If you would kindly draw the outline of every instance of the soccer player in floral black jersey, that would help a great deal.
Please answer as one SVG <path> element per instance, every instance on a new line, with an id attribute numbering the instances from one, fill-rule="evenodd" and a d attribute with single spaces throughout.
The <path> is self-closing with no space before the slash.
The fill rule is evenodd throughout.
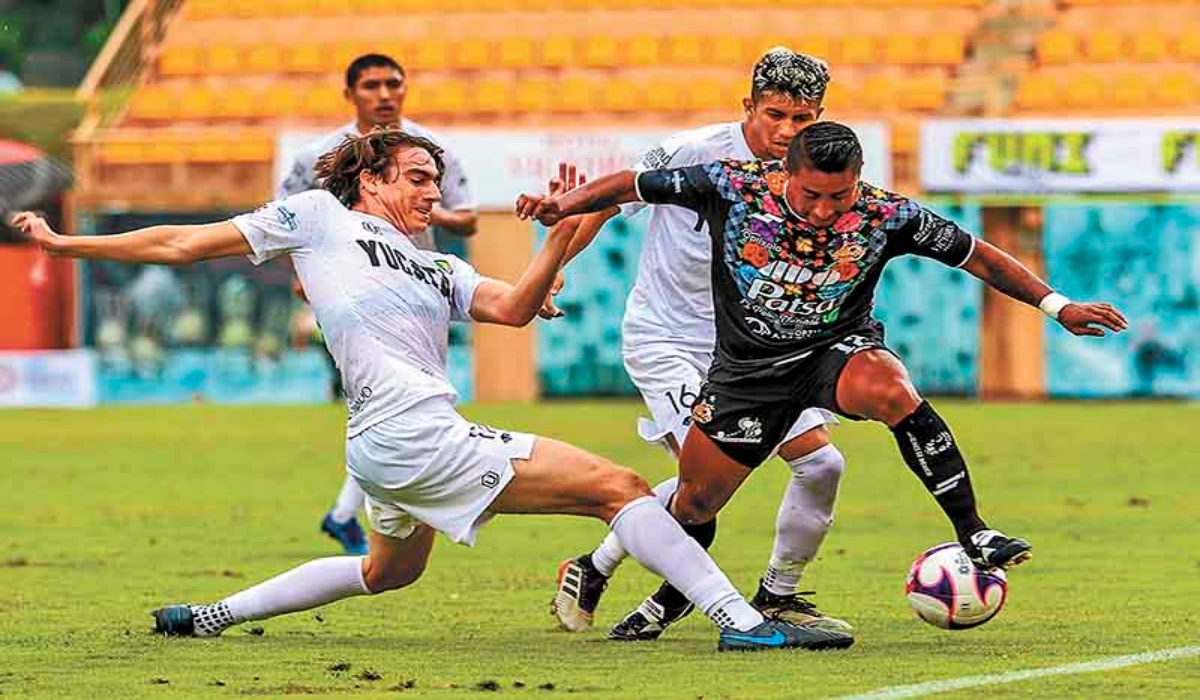
<path id="1" fill-rule="evenodd" d="M 1109 304 L 1076 303 L 1059 294 L 1012 257 L 910 199 L 861 182 L 862 150 L 854 131 L 836 122 L 818 122 L 796 135 L 784 161 L 727 160 L 689 167 L 615 173 L 562 196 L 523 195 L 517 202 L 518 214 L 550 226 L 564 217 L 634 201 L 682 206 L 697 213 L 711 231 L 714 302 L 717 331 L 716 356 L 692 413 L 694 421 L 679 458 L 679 482 L 670 510 L 685 525 L 711 520 L 806 407 L 826 408 L 849 418 L 880 421 L 891 429 L 903 458 L 948 516 L 962 545 L 978 566 L 1008 568 L 1029 559 L 1032 546 L 988 527 L 979 514 L 966 462 L 947 424 L 914 387 L 902 362 L 884 343 L 884 327 L 872 317 L 874 291 L 886 262 L 911 253 L 962 268 L 1010 297 L 1042 309 L 1073 334 L 1100 336 L 1127 328 L 1125 316 Z"/>

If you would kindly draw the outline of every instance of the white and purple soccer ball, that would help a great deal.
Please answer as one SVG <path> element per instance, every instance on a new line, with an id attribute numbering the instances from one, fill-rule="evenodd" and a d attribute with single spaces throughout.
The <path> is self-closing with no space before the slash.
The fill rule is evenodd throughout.
<path id="1" fill-rule="evenodd" d="M 933 547 L 919 556 L 912 565 L 906 579 L 906 596 L 911 607 L 922 620 L 937 627 L 954 630 L 966 629 L 982 625 L 994 617 L 1002 608 L 1007 596 L 1007 580 L 1003 569 L 994 569 L 985 571 L 978 569 L 958 543 L 947 543 Z"/>

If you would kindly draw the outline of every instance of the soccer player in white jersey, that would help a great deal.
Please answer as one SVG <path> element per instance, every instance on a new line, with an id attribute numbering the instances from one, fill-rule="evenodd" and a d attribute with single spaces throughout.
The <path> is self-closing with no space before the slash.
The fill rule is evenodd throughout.
<path id="1" fill-rule="evenodd" d="M 523 327 L 537 314 L 563 260 L 574 226 L 555 226 L 517 285 L 483 277 L 461 258 L 420 250 L 409 239 L 429 227 L 440 195 L 441 150 L 430 141 L 393 129 L 349 139 L 317 164 L 323 189 L 294 195 L 228 221 L 196 226 L 157 226 L 119 235 L 59 236 L 36 214 L 20 213 L 13 222 L 51 254 L 142 263 L 177 264 L 244 255 L 259 264 L 283 254 L 290 257 L 344 377 L 348 393 L 347 468 L 368 495 L 368 515 L 372 530 L 369 555 L 316 559 L 211 605 L 172 605 L 153 612 L 157 633 L 184 636 L 213 636 L 238 623 L 305 610 L 346 598 L 401 588 L 418 580 L 428 562 L 435 530 L 462 544 L 473 544 L 478 529 L 494 515 L 504 513 L 556 513 L 592 516 L 607 522 L 633 557 L 683 590 L 720 628 L 718 649 L 843 648 L 854 642 L 850 635 L 766 619 L 745 601 L 708 554 L 679 528 L 638 473 L 556 440 L 469 423 L 454 408 L 455 391 L 446 378 L 447 335 L 452 319 Z"/>
<path id="2" fill-rule="evenodd" d="M 645 400 L 652 419 L 641 419 L 638 432 L 647 441 L 664 444 L 677 458 L 691 422 L 690 414 L 713 358 L 715 338 L 714 317 L 709 261 L 711 246 L 707 226 L 698 222 L 695 213 L 676 206 L 652 206 L 636 282 L 627 302 L 623 326 L 623 353 L 626 370 Z M 786 436 L 779 453 L 793 473 L 777 513 L 775 540 L 771 556 L 752 603 L 766 614 L 799 623 L 850 631 L 849 623 L 825 615 L 799 593 L 799 583 L 806 566 L 813 560 L 829 528 L 845 460 L 830 440 L 826 425 L 838 421 L 830 411 L 811 409 L 803 412 Z M 743 100 L 744 119 L 677 133 L 641 157 L 635 167 L 638 171 L 701 164 L 725 158 L 748 159 L 783 159 L 793 136 L 820 117 L 829 74 L 827 66 L 819 59 L 781 47 L 768 51 L 753 68 L 750 96 Z M 601 592 L 625 554 L 616 538 L 607 537 L 595 551 L 562 563 L 552 609 L 564 630 L 581 631 L 590 628 Z M 667 582 L 610 630 L 610 640 L 651 640 L 693 610 L 690 602 Z M 606 221 L 619 213 L 631 216 L 647 205 L 639 203 L 584 217 L 567 259 L 589 244 Z M 684 528 L 707 549 L 715 537 L 716 520 Z M 665 503 L 678 483 L 674 477 L 654 488 Z"/>
<path id="3" fill-rule="evenodd" d="M 427 138 L 442 147 L 445 170 L 440 183 L 442 199 L 432 213 L 432 225 L 459 236 L 471 236 L 476 230 L 477 214 L 466 174 L 456 156 L 442 144 L 441 139 L 428 129 L 401 116 L 408 84 L 405 71 L 397 61 L 383 54 L 366 54 L 355 59 L 346 69 L 344 98 L 355 107 L 355 119 L 304 148 L 296 156 L 286 176 L 277 189 L 276 199 L 317 188 L 314 168 L 320 156 L 340 145 L 347 136 L 364 134 L 376 128 L 397 126 L 407 133 Z M 365 496 L 355 480 L 347 476 L 333 506 L 324 516 L 320 526 L 321 531 L 340 543 L 347 554 L 366 554 L 366 540 L 356 516 L 363 507 Z M 432 228 L 413 235 L 413 241 L 420 249 L 435 250 Z"/>

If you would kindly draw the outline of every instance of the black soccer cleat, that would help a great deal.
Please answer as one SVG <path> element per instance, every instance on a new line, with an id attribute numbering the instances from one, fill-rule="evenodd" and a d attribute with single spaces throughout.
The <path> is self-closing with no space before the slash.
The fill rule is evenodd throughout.
<path id="1" fill-rule="evenodd" d="M 189 606 L 185 605 L 173 605 L 154 610 L 151 614 L 155 621 L 153 633 L 168 636 L 177 636 L 188 637 L 195 636 L 194 616 Z"/>
<path id="2" fill-rule="evenodd" d="M 584 632 L 593 625 L 594 614 L 608 581 L 592 564 L 590 554 L 586 554 L 579 557 L 561 562 L 558 572 L 558 588 L 551 604 L 551 612 L 557 619 L 562 630 L 572 632 Z"/>
<path id="3" fill-rule="evenodd" d="M 997 568 L 1008 569 L 1021 564 L 1032 558 L 1032 546 L 1023 539 L 1010 537 L 996 530 L 987 529 L 972 533 L 968 542 L 960 543 L 974 564 L 982 570 Z"/>
<path id="4" fill-rule="evenodd" d="M 667 627 L 684 618 L 694 610 L 694 605 L 689 601 L 678 607 L 669 607 L 662 604 L 652 595 L 644 600 L 638 607 L 611 629 L 608 638 L 615 641 L 651 641 L 657 639 Z"/>
<path id="5" fill-rule="evenodd" d="M 854 628 L 843 620 L 825 615 L 810 601 L 802 596 L 816 593 L 807 591 L 790 595 L 779 595 L 767 591 L 761 580 L 758 589 L 750 604 L 767 618 L 784 620 L 797 625 L 804 625 L 844 632 L 851 632 Z"/>

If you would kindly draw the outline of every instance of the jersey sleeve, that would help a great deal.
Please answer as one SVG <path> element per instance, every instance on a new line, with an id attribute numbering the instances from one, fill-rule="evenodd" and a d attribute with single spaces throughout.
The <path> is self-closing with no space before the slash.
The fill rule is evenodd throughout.
<path id="1" fill-rule="evenodd" d="M 451 318 L 455 321 L 471 321 L 469 313 L 473 298 L 480 285 L 490 279 L 480 273 L 466 261 L 454 255 L 439 255 L 438 258 L 448 263 L 450 267 L 452 292 L 451 297 Z"/>
<path id="2" fill-rule="evenodd" d="M 294 159 L 288 173 L 277 187 L 275 196 L 276 200 L 307 191 L 315 188 L 315 178 L 313 174 L 313 164 L 307 156 L 307 150 L 300 152 Z"/>
<path id="3" fill-rule="evenodd" d="M 976 238 L 955 223 L 911 200 L 907 203 L 909 210 L 909 219 L 898 230 L 896 255 L 912 254 L 933 259 L 952 267 L 960 267 L 967 262 L 974 250 Z"/>
<path id="4" fill-rule="evenodd" d="M 445 170 L 442 175 L 440 187 L 442 196 L 440 207 L 450 211 L 473 210 L 476 206 L 466 173 L 460 160 L 450 150 L 443 150 L 443 158 Z"/>
<path id="5" fill-rule="evenodd" d="M 646 204 L 666 204 L 680 206 L 697 212 L 703 215 L 714 209 L 721 200 L 721 196 L 709 175 L 707 167 L 702 165 L 695 165 L 686 167 L 649 170 L 635 174 L 635 187 L 638 199 Z"/>
<path id="6" fill-rule="evenodd" d="M 697 164 L 693 156 L 693 149 L 689 148 L 687 143 L 673 138 L 668 138 L 659 145 L 643 152 L 638 159 L 630 168 L 638 173 L 671 167 L 680 167 Z M 638 201 L 621 204 L 620 209 L 623 216 L 634 216 L 648 205 L 644 202 Z"/>
<path id="7" fill-rule="evenodd" d="M 252 263 L 259 265 L 281 255 L 314 249 L 319 244 L 325 233 L 332 208 L 341 206 L 331 194 L 323 190 L 311 190 L 272 202 L 252 212 L 234 217 L 231 221 L 241 232 L 252 249 L 252 253 L 248 256 Z"/>

